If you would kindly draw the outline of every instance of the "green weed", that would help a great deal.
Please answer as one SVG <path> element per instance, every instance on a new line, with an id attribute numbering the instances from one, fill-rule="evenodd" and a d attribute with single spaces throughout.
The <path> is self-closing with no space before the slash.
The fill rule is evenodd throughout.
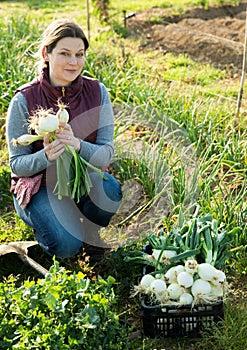
<path id="1" fill-rule="evenodd" d="M 112 287 L 114 277 L 108 277 L 106 281 L 99 277 L 98 281 L 92 282 L 81 272 L 71 273 L 63 268 L 55 261 L 49 272 L 43 280 L 27 281 L 16 290 L 14 277 L 10 277 L 5 283 L 0 283 L 0 316 L 1 320 L 0 337 L 0 345 L 2 349 L 11 349 L 15 348 L 22 349 L 44 348 L 49 349 L 123 349 L 129 349 L 126 331 L 125 327 L 120 325 L 119 316 L 113 311 L 115 298 Z"/>

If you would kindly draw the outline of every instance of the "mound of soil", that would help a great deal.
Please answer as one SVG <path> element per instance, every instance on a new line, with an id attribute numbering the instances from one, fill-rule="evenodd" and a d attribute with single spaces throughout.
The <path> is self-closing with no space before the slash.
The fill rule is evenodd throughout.
<path id="1" fill-rule="evenodd" d="M 152 48 L 161 50 L 164 54 L 171 52 L 177 54 L 183 53 L 188 55 L 195 60 L 209 63 L 220 69 L 231 69 L 238 70 L 242 69 L 243 55 L 245 36 L 245 27 L 247 2 L 235 6 L 212 7 L 208 9 L 196 8 L 187 11 L 183 14 L 174 16 L 168 10 L 158 7 L 154 7 L 144 12 L 136 13 L 135 17 L 128 20 L 129 35 L 141 38 L 140 50 L 147 48 Z"/>

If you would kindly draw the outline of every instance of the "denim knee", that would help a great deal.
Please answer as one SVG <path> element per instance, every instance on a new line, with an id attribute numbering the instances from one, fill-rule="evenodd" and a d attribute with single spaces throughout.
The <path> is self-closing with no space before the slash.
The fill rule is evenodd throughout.
<path id="1" fill-rule="evenodd" d="M 106 194 L 111 200 L 115 202 L 120 203 L 120 202 L 122 198 L 122 191 L 120 183 L 118 182 L 116 178 L 108 173 L 105 172 L 104 175 L 106 178 L 107 179 L 103 181 L 103 187 Z"/>
<path id="2" fill-rule="evenodd" d="M 91 201 L 95 203 L 99 207 L 106 211 L 112 212 L 116 212 L 119 206 L 122 199 L 122 191 L 120 183 L 116 179 L 115 177 L 105 172 L 104 175 L 105 178 L 102 179 L 101 175 L 95 173 L 91 173 L 90 176 L 92 183 L 92 188 L 89 195 Z"/>
<path id="3" fill-rule="evenodd" d="M 85 217 L 93 223 L 102 227 L 104 227 L 108 226 L 111 220 L 111 219 L 115 213 L 114 211 L 113 213 L 111 212 L 105 211 L 95 206 L 90 200 L 86 202 L 83 207 L 83 211 L 82 211 Z"/>
<path id="4" fill-rule="evenodd" d="M 106 179 L 102 180 L 101 176 L 96 173 L 90 174 L 93 185 L 92 189 L 89 196 L 83 200 L 79 206 L 84 216 L 91 221 L 96 224 L 100 226 L 106 227 L 109 223 L 113 215 L 115 214 L 119 207 L 122 199 L 122 192 L 120 183 L 111 175 L 105 172 Z"/>

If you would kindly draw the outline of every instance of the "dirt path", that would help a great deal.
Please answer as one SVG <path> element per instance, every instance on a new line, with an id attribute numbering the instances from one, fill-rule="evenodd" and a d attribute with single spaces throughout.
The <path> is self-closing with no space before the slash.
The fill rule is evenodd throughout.
<path id="1" fill-rule="evenodd" d="M 195 60 L 203 62 L 208 62 L 218 68 L 227 69 L 240 70 L 242 66 L 245 31 L 245 23 L 247 3 L 245 2 L 236 7 L 228 6 L 217 8 L 210 8 L 206 10 L 199 8 L 192 9 L 181 15 L 173 16 L 165 9 L 154 7 L 145 12 L 139 13 L 128 22 L 130 35 L 137 36 L 142 39 L 139 49 L 142 50 L 148 47 L 161 50 L 164 54 L 170 52 L 187 54 Z"/>

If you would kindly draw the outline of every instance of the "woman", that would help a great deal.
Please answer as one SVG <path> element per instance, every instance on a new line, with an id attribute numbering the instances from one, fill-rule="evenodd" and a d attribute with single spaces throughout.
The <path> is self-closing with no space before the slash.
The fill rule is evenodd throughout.
<path id="1" fill-rule="evenodd" d="M 54 190 L 54 172 L 56 159 L 62 155 L 66 145 L 73 147 L 82 157 L 97 168 L 106 169 L 110 162 L 114 151 L 113 139 L 114 125 L 111 103 L 105 86 L 96 80 L 85 77 L 81 75 L 85 62 L 85 55 L 89 45 L 87 40 L 80 26 L 70 19 L 62 19 L 52 22 L 43 33 L 42 40 L 38 54 L 40 58 L 40 73 L 39 77 L 19 88 L 16 92 L 10 104 L 7 116 L 7 136 L 9 152 L 9 160 L 12 173 L 11 190 L 14 196 L 14 203 L 17 213 L 24 222 L 34 228 L 35 235 L 41 247 L 50 255 L 59 258 L 71 257 L 78 253 L 84 243 L 102 247 L 102 242 L 99 237 L 98 232 L 99 227 L 107 226 L 120 204 L 122 194 L 120 185 L 114 177 L 105 172 L 105 180 L 96 172 L 90 172 L 92 187 L 88 196 L 81 197 L 78 203 L 68 197 L 58 198 Z M 58 108 L 58 100 L 66 105 L 69 116 L 69 123 L 63 128 L 56 131 L 56 139 L 50 143 L 50 134 L 46 135 L 42 141 L 35 141 L 32 145 L 14 147 L 12 140 L 28 132 L 28 120 L 39 108 L 50 109 L 56 114 Z"/>

